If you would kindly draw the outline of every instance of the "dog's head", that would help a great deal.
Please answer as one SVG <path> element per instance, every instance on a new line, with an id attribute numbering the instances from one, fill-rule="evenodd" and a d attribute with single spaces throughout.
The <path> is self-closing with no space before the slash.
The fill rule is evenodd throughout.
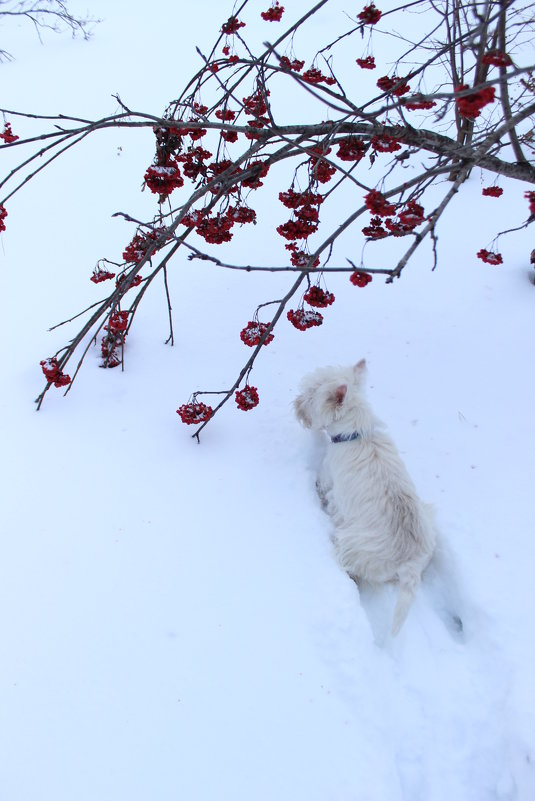
<path id="1" fill-rule="evenodd" d="M 330 367 L 320 368 L 305 377 L 301 385 L 301 392 L 294 402 L 294 406 L 297 418 L 306 428 L 320 430 L 327 427 L 333 423 L 343 420 L 354 406 L 361 392 L 367 363 L 363 359 L 350 368 Z"/>

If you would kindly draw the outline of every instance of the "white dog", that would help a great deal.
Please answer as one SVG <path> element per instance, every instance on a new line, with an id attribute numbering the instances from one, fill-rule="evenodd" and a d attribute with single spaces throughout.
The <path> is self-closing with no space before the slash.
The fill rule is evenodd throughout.
<path id="1" fill-rule="evenodd" d="M 399 582 L 399 592 L 392 625 L 392 634 L 397 634 L 405 619 L 424 570 L 430 561 L 436 543 L 436 532 L 431 509 L 419 500 L 412 482 L 393 442 L 382 429 L 383 424 L 376 418 L 362 395 L 366 363 L 362 360 L 351 368 L 330 367 L 320 368 L 303 379 L 301 393 L 294 402 L 298 419 L 307 428 L 326 431 L 330 438 L 318 480 L 318 492 L 335 524 L 334 540 L 340 563 L 351 577 L 375 584 L 395 581 Z"/>

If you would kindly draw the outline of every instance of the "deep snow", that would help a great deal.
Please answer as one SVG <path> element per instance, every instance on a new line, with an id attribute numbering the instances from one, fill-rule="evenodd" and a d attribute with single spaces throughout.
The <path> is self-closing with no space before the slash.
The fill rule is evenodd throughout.
<path id="1" fill-rule="evenodd" d="M 478 801 L 531 801 L 535 796 L 535 694 L 532 623 L 535 604 L 532 483 L 535 472 L 535 431 L 532 327 L 534 294 L 528 267 L 530 230 L 502 240 L 503 268 L 484 266 L 474 255 L 500 230 L 525 219 L 524 186 L 505 181 L 503 199 L 482 198 L 480 176 L 475 173 L 440 226 L 440 267 L 432 274 L 427 250 L 392 287 L 377 280 L 364 289 L 351 287 L 344 275 L 328 279 L 337 300 L 320 329 L 301 333 L 283 323 L 252 374 L 262 396 L 259 408 L 245 415 L 227 405 L 196 445 L 174 411 L 194 389 L 220 389 L 233 380 L 245 358 L 238 333 L 258 303 L 279 296 L 290 281 L 282 276 L 238 274 L 179 259 L 171 277 L 177 339 L 175 348 L 164 347 L 167 325 L 164 292 L 151 291 L 129 339 L 126 372 L 100 370 L 91 353 L 68 397 L 50 393 L 38 415 L 32 402 L 43 384 L 38 362 L 62 344 L 67 332 L 45 329 L 100 296 L 88 279 L 98 257 L 120 251 L 132 231 L 109 216 L 115 211 L 151 206 L 139 193 L 143 172 L 153 155 L 151 133 L 106 134 L 55 165 L 11 201 L 2 241 L 4 309 L 0 319 L 4 389 L 1 398 L 2 479 L 0 801 Z M 444 542 L 437 571 L 431 571 L 397 640 L 385 636 L 394 596 L 388 591 L 364 599 L 333 561 L 327 520 L 314 493 L 315 442 L 296 423 L 290 406 L 302 374 L 321 363 L 351 363 L 364 355 L 370 364 L 370 400 L 393 434 L 422 496 L 436 505 Z M 158 113 L 192 70 L 195 43 L 208 47 L 223 15 L 217 1 L 204 3 L 202 28 L 193 9 L 160 2 L 147 18 L 145 3 L 93 2 L 91 12 L 104 18 L 90 43 L 47 37 L 44 47 L 21 31 L 13 39 L 17 61 L 3 66 L 3 103 L 14 108 L 96 114 L 115 110 L 112 92 Z M 237 243 L 237 261 L 273 247 L 267 225 Z M 451 625 L 452 612 L 463 619 L 462 634 Z"/>

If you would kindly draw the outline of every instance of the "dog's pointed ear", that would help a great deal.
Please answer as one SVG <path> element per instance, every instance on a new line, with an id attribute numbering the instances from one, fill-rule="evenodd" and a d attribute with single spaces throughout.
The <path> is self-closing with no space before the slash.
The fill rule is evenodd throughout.
<path id="1" fill-rule="evenodd" d="M 353 369 L 354 373 L 357 378 L 361 377 L 365 371 L 367 366 L 366 361 L 364 358 L 354 365 Z"/>
<path id="2" fill-rule="evenodd" d="M 347 390 L 347 384 L 342 384 L 336 388 L 333 394 L 333 399 L 336 405 L 340 406 L 343 402 L 346 396 Z"/>

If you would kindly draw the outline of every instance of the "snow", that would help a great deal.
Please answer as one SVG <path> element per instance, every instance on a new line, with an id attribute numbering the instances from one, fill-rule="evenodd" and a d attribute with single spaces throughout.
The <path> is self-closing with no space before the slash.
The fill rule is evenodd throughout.
<path id="1" fill-rule="evenodd" d="M 503 266 L 484 265 L 475 255 L 499 231 L 526 219 L 525 186 L 505 181 L 502 199 L 482 198 L 480 174 L 474 174 L 439 227 L 440 265 L 432 273 L 430 252 L 422 252 L 394 285 L 351 286 L 346 275 L 329 277 L 328 288 L 337 297 L 322 326 L 301 333 L 283 319 L 251 376 L 261 404 L 246 414 L 228 405 L 194 442 L 174 411 L 195 391 L 228 387 L 249 355 L 238 335 L 260 302 L 282 296 L 292 276 L 227 272 L 211 264 L 178 259 L 170 275 L 177 345 L 169 347 L 164 287 L 148 293 L 128 340 L 126 371 L 98 369 L 98 350 L 89 354 L 70 394 L 52 389 L 38 415 L 32 405 L 44 382 L 38 362 L 56 351 L 69 333 L 47 328 L 103 295 L 89 280 L 97 259 L 120 254 L 133 235 L 132 226 L 109 217 L 114 211 L 151 214 L 153 198 L 139 191 L 154 149 L 151 133 L 110 132 L 70 152 L 10 201 L 2 243 L 4 308 L 0 319 L 4 386 L 1 401 L 2 476 L 0 797 L 2 801 L 447 801 L 531 801 L 535 796 L 535 702 L 533 612 L 535 430 L 532 328 L 534 293 L 528 262 L 532 244 L 527 230 L 500 241 Z M 389 426 L 422 496 L 436 505 L 442 533 L 442 548 L 397 639 L 387 636 L 395 592 L 358 595 L 356 586 L 336 565 L 329 540 L 330 527 L 314 491 L 317 444 L 295 421 L 291 406 L 301 375 L 320 364 L 354 362 L 364 356 L 370 365 L 370 401 Z M 202 28 L 196 10 L 162 1 L 147 16 L 145 3 L 94 1 L 91 13 L 104 19 L 89 43 L 47 35 L 44 47 L 23 31 L 12 33 L 15 62 L 1 66 L 6 107 L 89 115 L 114 111 L 116 90 L 133 107 L 159 112 L 197 65 L 194 43 L 207 50 L 223 18 L 219 2 L 204 2 Z M 245 227 L 236 236 L 237 262 L 276 258 L 269 224 Z M 358 258 L 360 243 L 340 254 Z M 10 117 L 15 133 L 26 125 Z"/>

